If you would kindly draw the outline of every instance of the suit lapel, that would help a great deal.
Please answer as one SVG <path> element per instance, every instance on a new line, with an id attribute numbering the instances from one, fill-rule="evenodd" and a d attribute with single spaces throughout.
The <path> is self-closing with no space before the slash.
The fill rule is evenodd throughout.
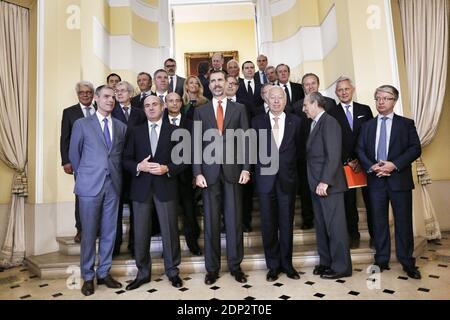
<path id="1" fill-rule="evenodd" d="M 89 117 L 89 121 L 91 121 L 91 124 L 94 130 L 97 134 L 97 137 L 100 139 L 101 143 L 105 148 L 108 153 L 109 153 L 108 147 L 107 147 L 106 143 L 101 126 L 99 120 L 98 122 L 98 117 L 94 114 L 93 116 Z M 114 133 L 114 130 L 113 131 Z"/>
<path id="2" fill-rule="evenodd" d="M 376 160 L 375 148 L 376 142 L 376 133 L 377 129 L 378 117 L 375 117 L 371 123 L 370 122 L 370 126 L 368 130 L 369 132 L 368 150 L 369 154 L 369 158 L 375 159 Z"/>
<path id="3" fill-rule="evenodd" d="M 205 107 L 205 111 L 208 121 L 209 121 L 212 128 L 216 128 L 217 130 L 217 123 L 214 111 L 213 101 L 209 102 L 209 105 L 206 109 Z"/>
<path id="4" fill-rule="evenodd" d="M 225 130 L 230 122 L 233 115 L 233 110 L 235 105 L 234 104 L 232 101 L 228 100 L 227 103 L 226 112 L 225 110 L 224 126 L 224 130 Z"/>
<path id="5" fill-rule="evenodd" d="M 163 121 L 161 125 L 161 129 L 158 137 L 158 141 L 157 145 L 156 152 L 153 156 L 154 159 L 160 152 L 162 148 L 163 149 L 165 148 L 164 143 L 166 140 L 164 137 L 167 135 L 169 126 L 168 127 L 168 122 Z"/>
<path id="6" fill-rule="evenodd" d="M 315 137 L 317 135 L 324 120 L 324 119 L 327 115 L 325 112 L 320 118 L 318 122 L 316 124 L 312 131 L 311 133 L 310 131 L 309 137 L 307 143 L 307 149 L 309 149 L 311 144 L 311 142 Z"/>
<path id="7" fill-rule="evenodd" d="M 392 124 L 391 128 L 389 144 L 389 149 L 387 150 L 392 150 L 393 148 L 393 144 L 395 141 L 397 137 L 398 129 L 398 119 L 396 115 L 394 113 L 394 116 L 392 120 Z M 389 157 L 389 152 L 388 154 L 388 159 Z"/>
<path id="8" fill-rule="evenodd" d="M 280 144 L 279 151 L 281 152 L 289 140 L 294 131 L 292 127 L 292 121 L 291 117 L 287 114 L 286 115 L 285 122 L 285 126 L 284 131 L 283 138 Z"/>

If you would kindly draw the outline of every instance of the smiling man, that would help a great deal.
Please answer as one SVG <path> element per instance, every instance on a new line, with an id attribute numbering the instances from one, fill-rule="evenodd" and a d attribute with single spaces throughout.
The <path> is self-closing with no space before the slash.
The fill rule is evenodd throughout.
<path id="1" fill-rule="evenodd" d="M 94 294 L 94 277 L 97 277 L 97 285 L 105 284 L 108 288 L 120 288 L 122 285 L 111 277 L 109 273 L 111 266 L 113 249 L 115 241 L 119 200 L 121 192 L 122 176 L 122 158 L 126 129 L 126 125 L 110 116 L 115 104 L 114 91 L 111 87 L 101 86 L 95 91 L 95 99 L 98 109 L 94 116 L 83 118 L 76 121 L 73 127 L 69 151 L 69 156 L 76 180 L 75 185 L 75 193 L 79 198 L 80 218 L 83 226 L 80 253 L 80 264 L 81 272 L 84 282 L 81 292 L 87 296 Z M 98 269 L 94 271 L 96 252 L 96 242 L 98 231 L 100 235 L 99 240 Z"/>

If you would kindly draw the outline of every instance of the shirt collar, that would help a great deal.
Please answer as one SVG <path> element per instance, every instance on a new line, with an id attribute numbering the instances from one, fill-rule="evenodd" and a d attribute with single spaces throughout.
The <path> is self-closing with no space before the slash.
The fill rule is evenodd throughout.
<path id="1" fill-rule="evenodd" d="M 349 105 L 350 105 L 350 108 L 353 108 L 353 101 L 349 102 L 351 103 L 346 103 L 340 102 L 341 106 L 345 109 L 346 109 L 346 106 Z"/>
<path id="2" fill-rule="evenodd" d="M 226 106 L 227 97 L 225 97 L 221 100 L 222 102 L 222 107 Z M 218 105 L 218 101 L 220 101 L 214 97 L 213 98 L 213 104 L 214 106 Z"/>
<path id="3" fill-rule="evenodd" d="M 88 106 L 86 106 L 81 103 L 79 103 L 80 107 L 83 109 L 87 108 L 88 107 L 92 108 L 93 110 L 94 108 L 93 104 L 92 104 Z"/>
<path id="4" fill-rule="evenodd" d="M 313 120 L 317 123 L 325 112 L 326 111 L 323 111 L 319 113 Z"/>
<path id="5" fill-rule="evenodd" d="M 96 111 L 96 113 L 97 117 L 100 122 L 103 122 L 105 118 L 108 119 L 108 122 L 111 122 L 112 120 L 111 114 L 110 114 L 106 117 L 105 117 L 98 111 Z"/>
<path id="6" fill-rule="evenodd" d="M 282 112 L 280 115 L 276 116 L 273 114 L 270 110 L 269 112 L 269 116 L 272 121 L 275 117 L 278 117 L 280 121 L 281 120 L 284 120 L 286 116 L 285 112 Z"/>
<path id="7" fill-rule="evenodd" d="M 394 116 L 394 112 L 389 113 L 391 114 L 385 115 L 378 114 L 378 119 L 380 119 L 384 117 L 386 117 L 391 120 L 392 120 Z"/>
<path id="8" fill-rule="evenodd" d="M 122 108 L 129 107 L 127 108 L 131 109 L 131 104 L 125 105 L 124 105 L 120 103 L 119 103 L 121 108 L 124 109 Z"/>
<path id="9" fill-rule="evenodd" d="M 148 125 L 151 126 L 153 124 L 157 124 L 157 127 L 160 128 L 161 128 L 162 124 L 162 116 L 158 121 L 154 122 L 153 122 L 149 120 L 148 121 Z"/>

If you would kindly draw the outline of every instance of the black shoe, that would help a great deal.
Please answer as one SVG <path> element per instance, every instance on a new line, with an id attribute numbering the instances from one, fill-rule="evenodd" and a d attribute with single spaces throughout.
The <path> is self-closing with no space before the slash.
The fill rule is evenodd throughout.
<path id="1" fill-rule="evenodd" d="M 269 282 L 272 282 L 277 280 L 278 278 L 278 276 L 280 272 L 276 269 L 270 269 L 266 276 L 266 280 Z"/>
<path id="2" fill-rule="evenodd" d="M 94 294 L 95 290 L 94 288 L 94 284 L 93 280 L 89 280 L 91 281 L 84 281 L 84 283 L 81 289 L 82 294 L 86 296 L 90 296 L 90 295 Z"/>
<path id="3" fill-rule="evenodd" d="M 122 287 L 122 284 L 114 279 L 113 279 L 111 275 L 108 274 L 105 278 L 101 279 L 97 279 L 97 285 L 105 285 L 109 288 L 117 289 Z"/>
<path id="4" fill-rule="evenodd" d="M 126 286 L 126 290 L 133 290 L 138 288 L 144 284 L 151 282 L 150 281 L 150 279 L 137 279 L 136 277 L 136 279 Z"/>
<path id="5" fill-rule="evenodd" d="M 202 252 L 198 244 L 196 243 L 194 244 L 188 245 L 188 247 L 190 251 L 193 254 L 191 255 L 197 256 L 201 256 L 202 254 Z"/>
<path id="6" fill-rule="evenodd" d="M 248 226 L 244 225 L 243 228 L 243 232 L 248 233 L 253 231 L 252 227 L 250 226 Z"/>
<path id="7" fill-rule="evenodd" d="M 333 280 L 351 276 L 351 273 L 337 273 L 331 269 L 329 269 L 321 275 L 320 276 L 322 279 Z"/>
<path id="8" fill-rule="evenodd" d="M 247 281 L 247 279 L 244 273 L 240 270 L 232 272 L 231 271 L 231 275 L 234 276 L 236 281 L 240 283 L 246 283 Z"/>
<path id="9" fill-rule="evenodd" d="M 80 243 L 81 241 L 81 230 L 77 230 L 77 232 L 74 238 L 74 242 L 76 243 Z"/>
<path id="10" fill-rule="evenodd" d="M 328 271 L 329 270 L 331 269 L 327 266 L 321 265 L 316 265 L 313 271 L 313 274 L 316 275 L 321 275 Z"/>
<path id="11" fill-rule="evenodd" d="M 380 272 L 383 272 L 385 270 L 390 270 L 389 264 L 387 263 L 374 263 L 374 266 L 377 266 L 380 270 Z"/>
<path id="12" fill-rule="evenodd" d="M 205 275 L 205 279 L 204 281 L 206 285 L 210 285 L 214 284 L 217 280 L 218 276 L 218 274 L 213 272 L 209 272 Z"/>
<path id="13" fill-rule="evenodd" d="M 183 283 L 180 277 L 178 276 L 180 275 L 175 275 L 177 276 L 170 277 L 169 280 L 171 283 L 173 287 L 180 288 L 182 287 Z"/>
<path id="14" fill-rule="evenodd" d="M 350 240 L 350 246 L 349 244 L 350 249 L 358 249 L 360 245 L 360 239 L 358 238 L 354 238 Z"/>
<path id="15" fill-rule="evenodd" d="M 112 255 L 114 257 L 118 256 L 119 254 L 120 256 L 120 247 L 116 248 L 114 248 Z"/>
<path id="16" fill-rule="evenodd" d="M 415 279 L 421 279 L 421 274 L 418 269 L 417 267 L 407 267 L 409 268 L 403 267 L 403 271 L 405 271 L 410 278 Z"/>
<path id="17" fill-rule="evenodd" d="M 298 280 L 300 279 L 300 275 L 299 274 L 295 269 L 290 269 L 292 270 L 289 270 L 285 272 L 287 277 L 291 279 Z"/>

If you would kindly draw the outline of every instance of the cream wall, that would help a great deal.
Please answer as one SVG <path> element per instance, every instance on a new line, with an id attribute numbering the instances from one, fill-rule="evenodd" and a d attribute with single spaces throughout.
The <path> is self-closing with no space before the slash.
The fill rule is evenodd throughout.
<path id="1" fill-rule="evenodd" d="M 257 50 L 256 44 L 255 27 L 253 20 L 237 20 L 233 21 L 196 22 L 188 23 L 177 23 L 175 26 L 175 41 L 176 59 L 178 62 L 178 67 L 177 74 L 185 76 L 185 63 L 184 54 L 188 52 L 199 52 L 226 51 L 237 50 L 239 53 L 239 60 L 240 64 L 245 61 L 250 60 L 256 64 Z"/>

